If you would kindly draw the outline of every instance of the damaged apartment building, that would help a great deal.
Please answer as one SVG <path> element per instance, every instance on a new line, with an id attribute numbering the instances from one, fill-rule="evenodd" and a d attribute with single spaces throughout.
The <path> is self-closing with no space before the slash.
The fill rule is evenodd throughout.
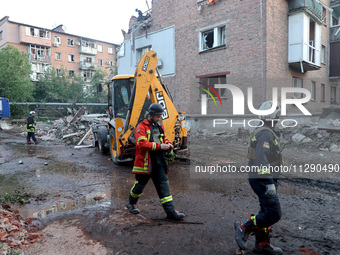
<path id="1" fill-rule="evenodd" d="M 116 44 L 66 33 L 65 26 L 60 25 L 52 29 L 48 29 L 30 25 L 10 21 L 8 15 L 0 20 L 0 49 L 8 45 L 12 45 L 22 51 L 27 53 L 32 69 L 31 80 L 38 81 L 40 75 L 42 75 L 46 70 L 52 66 L 56 69 L 58 75 L 64 67 L 68 71 L 70 76 L 79 75 L 82 77 L 87 87 L 90 86 L 91 79 L 95 72 L 100 69 L 110 74 L 110 70 L 106 67 L 114 67 L 116 63 Z"/>
<path id="2" fill-rule="evenodd" d="M 168 0 L 152 0 L 152 9 L 139 18 L 131 17 L 130 28 L 127 33 L 118 53 L 118 74 L 133 73 L 138 62 L 143 53 L 151 49 L 156 51 L 158 56 L 158 67 L 174 99 L 176 107 L 181 111 L 185 111 L 196 119 L 201 117 L 201 100 L 204 87 L 214 98 L 208 97 L 207 116 L 219 117 L 232 115 L 233 99 L 231 92 L 223 88 L 217 88 L 216 84 L 234 84 L 242 90 L 247 101 L 247 88 L 253 88 L 253 104 L 256 109 L 261 101 L 272 99 L 273 88 L 278 88 L 279 95 L 282 87 L 295 87 L 308 89 L 311 93 L 311 99 L 304 105 L 312 115 L 312 119 L 317 119 L 325 108 L 337 108 L 340 100 L 339 92 L 340 76 L 340 0 L 251 0 L 247 1 L 237 0 L 185 0 L 178 3 Z M 293 115 L 297 118 L 306 119 L 304 114 L 294 105 L 287 105 L 287 115 Z M 303 93 L 289 93 L 287 98 L 299 98 L 304 97 Z M 206 85 L 213 87 L 217 93 L 208 88 Z M 217 94 L 222 99 L 220 104 Z"/>

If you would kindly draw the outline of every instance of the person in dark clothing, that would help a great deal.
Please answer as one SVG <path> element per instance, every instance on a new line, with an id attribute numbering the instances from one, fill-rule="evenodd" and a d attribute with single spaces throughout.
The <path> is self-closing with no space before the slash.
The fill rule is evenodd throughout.
<path id="1" fill-rule="evenodd" d="M 277 195 L 279 171 L 282 161 L 279 138 L 280 134 L 271 126 L 276 125 L 280 107 L 278 104 L 273 113 L 267 116 L 259 116 L 263 122 L 263 126 L 258 128 L 253 132 L 248 150 L 249 167 L 253 168 L 249 175 L 249 182 L 251 187 L 258 197 L 260 204 L 260 211 L 257 215 L 253 215 L 242 224 L 239 222 L 234 223 L 236 231 L 235 236 L 238 246 L 243 250 L 249 234 L 255 233 L 255 245 L 254 252 L 260 254 L 282 254 L 282 250 L 270 244 L 269 231 L 271 226 L 280 220 L 282 214 L 278 194 Z M 272 108 L 272 101 L 266 101 L 261 104 L 259 110 L 268 110 Z"/>
<path id="2" fill-rule="evenodd" d="M 36 121 L 34 117 L 35 117 L 35 112 L 31 110 L 30 115 L 27 119 L 26 131 L 27 133 L 27 144 L 31 144 L 31 138 L 36 145 L 38 142 L 35 136 L 35 129 Z"/>
<path id="3" fill-rule="evenodd" d="M 150 178 L 151 178 L 157 191 L 162 206 L 167 215 L 167 219 L 182 220 L 185 216 L 184 214 L 177 211 L 174 205 L 172 196 L 170 192 L 170 188 L 167 174 L 169 172 L 167 163 L 165 159 L 164 152 L 173 149 L 173 146 L 169 140 L 165 137 L 163 125 L 158 124 L 164 111 L 163 107 L 159 104 L 155 103 L 150 105 L 147 117 L 137 125 L 135 133 L 136 145 L 136 153 L 133 170 L 136 180 L 130 192 L 127 207 L 132 214 L 139 214 L 139 209 L 137 209 L 136 204 Z"/>

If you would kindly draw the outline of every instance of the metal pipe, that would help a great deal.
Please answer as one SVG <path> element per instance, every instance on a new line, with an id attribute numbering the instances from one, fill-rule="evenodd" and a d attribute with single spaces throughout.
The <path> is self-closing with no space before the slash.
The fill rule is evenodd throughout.
<path id="1" fill-rule="evenodd" d="M 51 106 L 56 105 L 66 106 L 71 105 L 82 106 L 80 105 L 89 106 L 107 106 L 107 103 L 74 103 L 76 104 L 70 103 L 52 103 L 34 102 L 10 102 L 10 105 L 53 105 Z"/>

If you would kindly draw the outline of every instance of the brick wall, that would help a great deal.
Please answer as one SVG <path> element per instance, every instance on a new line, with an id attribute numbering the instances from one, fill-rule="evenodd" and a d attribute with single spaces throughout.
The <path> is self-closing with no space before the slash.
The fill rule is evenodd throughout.
<path id="1" fill-rule="evenodd" d="M 176 68 L 176 75 L 164 79 L 173 95 L 176 107 L 180 110 L 184 110 L 190 113 L 200 113 L 200 92 L 197 88 L 199 79 L 195 76 L 228 71 L 231 73 L 227 77 L 227 83 L 237 85 L 245 92 L 248 87 L 253 87 L 255 108 L 261 101 L 272 99 L 272 87 L 292 87 L 292 75 L 296 74 L 304 79 L 304 88 L 311 89 L 311 80 L 317 83 L 316 100 L 310 102 L 305 106 L 313 113 L 321 112 L 322 107 L 329 104 L 330 90 L 328 75 L 328 63 L 317 71 L 309 71 L 303 74 L 288 67 L 288 2 L 275 0 L 216 0 L 214 4 L 210 4 L 206 1 L 199 2 L 192 0 L 154 0 L 152 4 L 152 25 L 147 31 L 153 31 L 173 25 L 175 26 Z M 199 29 L 222 21 L 228 21 L 226 26 L 227 40 L 227 46 L 214 50 L 199 53 Z M 214 105 L 211 99 L 208 104 L 208 113 L 232 114 L 232 98 L 229 92 L 223 100 L 223 107 Z M 328 26 L 322 26 L 322 43 L 329 49 L 329 18 L 327 18 Z M 321 83 L 326 84 L 326 102 L 320 102 L 321 88 Z M 287 109 L 295 113 L 301 113 L 295 106 Z M 145 34 L 145 31 L 137 31 L 136 36 Z M 329 4 L 329 0 L 325 1 L 325 5 Z"/>

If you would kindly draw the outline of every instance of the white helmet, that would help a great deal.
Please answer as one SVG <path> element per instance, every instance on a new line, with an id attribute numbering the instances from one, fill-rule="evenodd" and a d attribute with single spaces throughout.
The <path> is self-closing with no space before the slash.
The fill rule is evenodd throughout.
<path id="1" fill-rule="evenodd" d="M 35 111 L 30 111 L 30 115 L 35 114 Z"/>
<path id="2" fill-rule="evenodd" d="M 262 120 L 277 119 L 279 113 L 281 109 L 280 104 L 281 103 L 277 102 L 277 106 L 275 110 L 271 113 L 267 115 L 260 115 L 257 117 Z M 259 107 L 259 110 L 270 110 L 272 108 L 273 102 L 271 101 L 265 101 L 261 103 Z"/>

